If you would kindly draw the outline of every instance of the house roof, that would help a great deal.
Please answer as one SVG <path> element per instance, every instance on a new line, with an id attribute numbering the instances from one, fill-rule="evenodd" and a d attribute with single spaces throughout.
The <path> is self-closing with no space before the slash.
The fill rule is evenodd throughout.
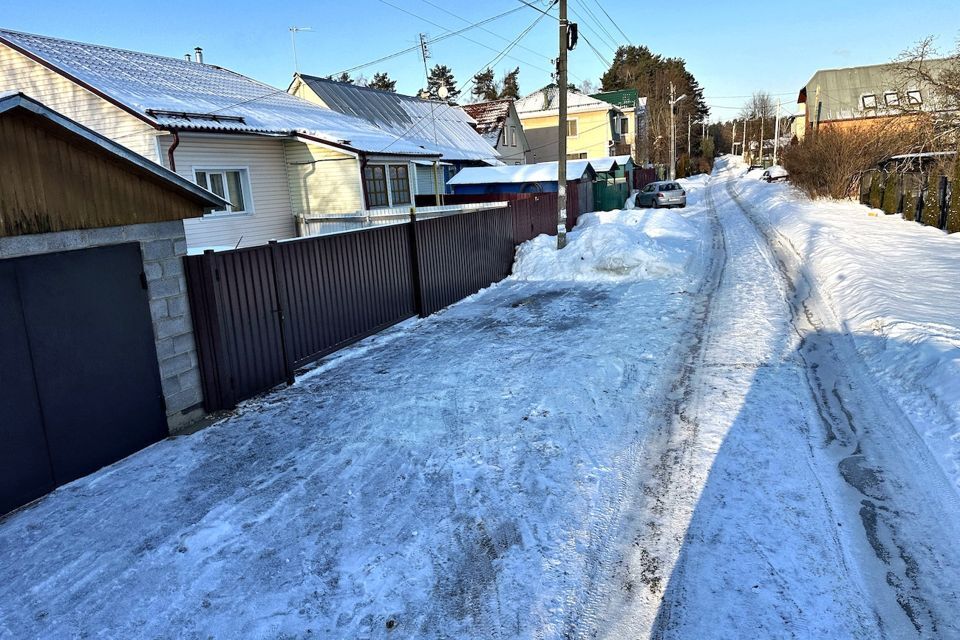
<path id="1" fill-rule="evenodd" d="M 596 157 L 587 159 L 596 172 L 603 173 L 614 171 L 621 166 L 616 157 Z"/>
<path id="2" fill-rule="evenodd" d="M 521 118 L 554 115 L 559 113 L 559 107 L 558 103 L 559 93 L 556 86 L 550 85 L 532 93 L 515 102 L 516 109 Z M 611 109 L 620 110 L 609 103 L 578 92 L 567 91 L 567 101 L 568 113 L 575 113 L 595 111 L 607 111 Z"/>
<path id="3" fill-rule="evenodd" d="M 807 103 L 812 110 L 816 110 L 817 90 L 819 86 L 820 120 L 825 121 L 883 115 L 893 115 L 901 112 L 898 107 L 888 108 L 885 102 L 885 93 L 901 94 L 905 90 L 920 90 L 924 107 L 936 109 L 936 97 L 933 92 L 905 74 L 907 67 L 902 63 L 885 63 L 865 66 L 818 70 L 800 91 L 797 104 Z M 929 72 L 936 74 L 949 62 L 943 59 L 932 59 L 924 62 Z M 875 96 L 877 108 L 865 108 L 862 98 L 869 95 Z M 899 102 L 906 106 L 906 96 L 898 95 Z"/>
<path id="4" fill-rule="evenodd" d="M 637 106 L 639 98 L 639 92 L 635 89 L 622 89 L 611 91 L 591 94 L 590 97 L 600 100 L 621 108 L 627 108 L 631 109 Z"/>
<path id="5" fill-rule="evenodd" d="M 464 105 L 463 109 L 476 123 L 476 130 L 490 143 L 495 145 L 510 113 L 510 106 L 513 101 L 512 99 L 502 99 L 472 104 Z"/>
<path id="6" fill-rule="evenodd" d="M 464 168 L 448 181 L 447 185 L 490 184 L 544 182 L 556 182 L 558 178 L 558 163 L 554 161 L 533 164 L 519 165 L 507 165 L 491 167 Z M 567 162 L 567 180 L 580 180 L 585 174 L 590 175 L 596 172 L 588 160 L 573 160 Z"/>
<path id="7" fill-rule="evenodd" d="M 109 154 L 125 165 L 160 182 L 167 188 L 207 209 L 222 209 L 230 203 L 175 173 L 120 145 L 100 134 L 64 116 L 20 92 L 0 92 L 0 118 L 9 113 L 24 112 L 43 119 Z"/>
<path id="8" fill-rule="evenodd" d="M 359 118 L 396 137 L 425 147 L 438 150 L 445 160 L 483 161 L 492 164 L 498 163 L 499 155 L 492 145 L 473 128 L 474 121 L 463 109 L 458 106 L 331 80 L 299 73 L 299 77 L 320 99 L 325 105 L 334 111 Z"/>
<path id="9" fill-rule="evenodd" d="M 138 117 L 146 123 L 159 129 L 216 131 L 280 135 L 303 134 L 328 143 L 364 152 L 379 152 L 389 147 L 390 154 L 437 155 L 434 151 L 371 126 L 368 122 L 320 107 L 276 88 L 215 65 L 0 29 L 0 41 L 98 94 Z"/>

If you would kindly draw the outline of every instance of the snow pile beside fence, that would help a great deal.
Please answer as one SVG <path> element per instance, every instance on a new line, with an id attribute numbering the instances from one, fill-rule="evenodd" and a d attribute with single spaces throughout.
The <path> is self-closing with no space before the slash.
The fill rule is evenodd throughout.
<path id="1" fill-rule="evenodd" d="M 700 232 L 696 226 L 676 212 L 665 210 L 626 210 L 590 213 L 581 216 L 576 227 L 568 236 L 568 246 L 561 251 L 556 251 L 556 237 L 542 235 L 524 244 L 518 249 L 514 272 L 516 279 L 532 280 L 618 282 L 660 278 L 683 274 L 699 248 Z"/>

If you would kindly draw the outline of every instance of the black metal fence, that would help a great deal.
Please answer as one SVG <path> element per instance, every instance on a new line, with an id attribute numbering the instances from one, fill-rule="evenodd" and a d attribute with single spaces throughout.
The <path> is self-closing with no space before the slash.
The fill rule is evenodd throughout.
<path id="1" fill-rule="evenodd" d="M 556 232 L 556 194 L 543 194 L 510 200 L 506 206 L 431 217 L 330 235 L 317 236 L 229 251 L 209 251 L 184 258 L 203 385 L 205 408 L 209 411 L 231 408 L 238 402 L 294 378 L 295 370 L 347 345 L 411 317 L 429 315 L 509 275 L 516 245 L 540 234 Z"/>

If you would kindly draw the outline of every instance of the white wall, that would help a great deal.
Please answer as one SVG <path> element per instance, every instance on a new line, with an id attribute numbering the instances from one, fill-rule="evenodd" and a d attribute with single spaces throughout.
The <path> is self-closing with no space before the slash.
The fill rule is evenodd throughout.
<path id="1" fill-rule="evenodd" d="M 264 243 L 272 239 L 278 240 L 296 237 L 296 227 L 291 205 L 284 147 L 282 139 L 258 136 L 195 134 L 180 133 L 180 143 L 174 151 L 176 173 L 194 182 L 194 168 L 247 168 L 253 205 L 253 214 L 212 214 L 184 221 L 188 248 L 248 246 Z M 162 162 L 167 167 L 167 150 L 172 142 L 172 135 L 160 137 Z"/>

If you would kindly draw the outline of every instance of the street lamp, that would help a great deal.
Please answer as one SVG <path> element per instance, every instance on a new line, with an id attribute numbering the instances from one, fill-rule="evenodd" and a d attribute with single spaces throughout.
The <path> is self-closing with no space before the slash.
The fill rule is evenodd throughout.
<path id="1" fill-rule="evenodd" d="M 669 102 L 671 111 L 671 156 L 670 179 L 675 181 L 676 177 L 676 138 L 675 115 L 675 105 L 686 98 L 686 94 L 674 98 L 675 87 L 671 82 L 670 88 L 671 94 L 671 98 Z"/>

